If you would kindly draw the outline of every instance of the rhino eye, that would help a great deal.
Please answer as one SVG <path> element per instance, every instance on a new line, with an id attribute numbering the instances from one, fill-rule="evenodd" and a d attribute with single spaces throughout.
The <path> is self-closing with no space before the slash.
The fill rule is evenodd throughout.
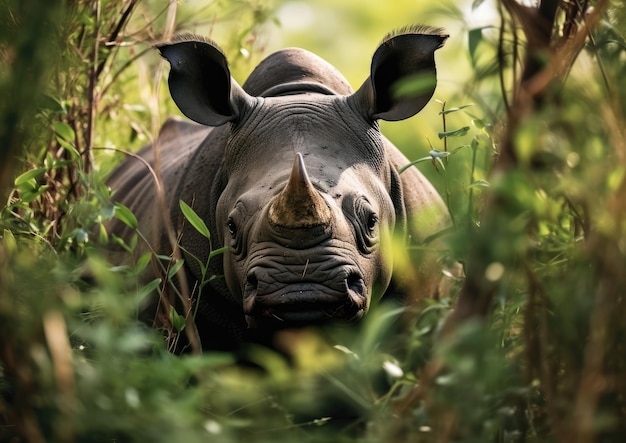
<path id="1" fill-rule="evenodd" d="M 233 239 L 236 237 L 237 231 L 237 227 L 235 223 L 232 218 L 229 218 L 227 221 L 227 227 L 230 234 Z"/>
<path id="2" fill-rule="evenodd" d="M 379 240 L 378 235 L 378 226 L 380 222 L 379 216 L 376 213 L 373 206 L 364 195 L 348 195 L 343 199 L 342 208 L 345 216 L 352 226 L 358 249 L 363 254 L 369 254 L 374 251 Z"/>
<path id="3" fill-rule="evenodd" d="M 374 213 L 370 213 L 367 220 L 367 228 L 370 233 L 373 233 L 374 230 L 379 221 L 379 220 L 378 216 Z"/>

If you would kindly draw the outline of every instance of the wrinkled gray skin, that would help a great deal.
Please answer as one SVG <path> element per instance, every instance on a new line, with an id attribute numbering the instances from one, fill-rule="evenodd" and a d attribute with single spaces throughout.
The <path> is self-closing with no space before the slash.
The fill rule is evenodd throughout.
<path id="1" fill-rule="evenodd" d="M 189 288 L 194 288 L 201 276 L 195 257 L 206 263 L 210 249 L 228 245 L 228 252 L 212 260 L 208 275 L 225 275 L 206 286 L 201 294 L 196 322 L 204 349 L 229 349 L 246 340 L 246 334 L 335 319 L 354 322 L 365 315 L 373 298 L 397 296 L 398 284 L 391 284 L 393 268 L 388 251 L 392 234 L 404 237 L 406 241 L 418 244 L 448 225 L 448 214 L 438 194 L 415 167 L 399 175 L 397 169 L 410 161 L 380 133 L 377 120 L 401 120 L 413 116 L 431 99 L 435 85 L 434 53 L 448 37 L 439 29 L 417 27 L 386 37 L 372 59 L 371 75 L 355 93 L 338 71 L 322 59 L 302 49 L 286 49 L 269 56 L 254 71 L 242 88 L 232 79 L 222 52 L 209 42 L 190 36 L 158 48 L 171 65 L 169 81 L 171 95 L 184 114 L 201 125 L 170 118 L 164 125 L 155 146 L 147 147 L 139 154 L 154 165 L 154 147 L 160 151 L 161 174 L 172 226 L 179 232 Z M 117 199 L 135 212 L 143 235 L 153 242 L 153 249 L 162 254 L 172 253 L 162 218 L 158 213 L 155 181 L 144 164 L 130 157 L 112 174 L 109 183 Z M 432 88 L 417 94 L 396 97 L 391 90 L 397 81 L 418 76 L 432 76 Z M 203 218 L 212 233 L 211 244 L 185 221 L 178 206 L 181 198 Z M 421 296 L 432 296 L 436 292 L 439 272 L 427 263 L 418 283 Z M 119 222 L 110 228 L 125 239 L 133 233 Z M 147 250 L 141 244 L 136 253 Z"/>

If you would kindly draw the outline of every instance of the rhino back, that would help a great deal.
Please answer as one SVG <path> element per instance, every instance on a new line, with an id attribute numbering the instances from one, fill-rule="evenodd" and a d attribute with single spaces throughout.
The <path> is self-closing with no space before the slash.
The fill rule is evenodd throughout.
<path id="1" fill-rule="evenodd" d="M 206 240 L 185 222 L 180 211 L 179 200 L 185 200 L 206 221 L 212 210 L 211 188 L 220 187 L 214 183 L 222 160 L 225 143 L 225 128 L 210 128 L 171 117 L 163 126 L 155 143 L 144 148 L 137 154 L 143 161 L 133 157 L 128 158 L 109 176 L 108 185 L 115 190 L 114 200 L 127 206 L 137 218 L 139 229 L 152 248 L 160 254 L 168 254 L 172 251 L 165 228 L 165 219 L 168 218 L 172 228 L 183 233 L 179 242 L 204 260 L 208 256 Z M 204 339 L 202 344 L 213 349 L 231 349 L 241 341 L 245 327 L 237 305 L 232 303 L 223 282 L 217 280 L 203 291 L 211 303 L 202 303 L 198 311 L 196 320 L 200 334 Z M 156 293 L 142 303 L 140 318 L 150 324 L 154 318 L 158 297 Z M 145 163 L 158 170 L 165 196 L 166 213 L 162 214 L 157 201 L 157 189 L 153 175 Z M 108 229 L 128 242 L 135 231 L 118 220 L 114 220 Z M 190 291 L 194 290 L 195 266 L 193 257 L 185 256 Z M 129 262 L 129 257 L 125 251 L 117 249 L 110 251 L 110 260 L 115 263 Z M 148 246 L 140 240 L 134 253 L 135 258 L 149 250 Z M 142 278 L 146 282 L 158 277 L 149 265 Z M 211 274 L 221 274 L 221 259 L 213 260 Z M 160 168 L 155 165 L 154 150 L 156 146 L 160 155 Z M 184 337 L 179 345 L 185 347 Z"/>
<path id="2" fill-rule="evenodd" d="M 113 199 L 129 208 L 137 219 L 142 235 L 155 247 L 165 246 L 164 223 L 164 215 L 158 205 L 158 189 L 155 174 L 160 177 L 165 198 L 166 207 L 171 208 L 178 198 L 178 188 L 189 167 L 189 160 L 202 140 L 206 138 L 212 129 L 176 118 L 171 118 L 165 122 L 154 144 L 145 147 L 135 156 L 126 158 L 122 164 L 112 173 L 107 182 L 108 186 L 115 191 Z M 112 222 L 110 229 L 128 242 L 135 231 L 117 219 Z M 147 246 L 140 241 L 134 254 L 139 255 L 147 251 Z M 159 151 L 160 165 L 155 164 L 155 148 Z"/>

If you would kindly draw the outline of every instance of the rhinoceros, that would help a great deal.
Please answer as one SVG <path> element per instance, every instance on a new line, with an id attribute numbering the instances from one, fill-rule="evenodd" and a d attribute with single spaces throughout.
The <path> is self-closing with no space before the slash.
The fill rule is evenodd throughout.
<path id="1" fill-rule="evenodd" d="M 138 154 L 144 161 L 129 157 L 114 171 L 108 182 L 117 200 L 135 213 L 142 235 L 158 255 L 172 254 L 171 227 L 175 232 L 182 251 L 187 288 L 194 297 L 195 322 L 204 349 L 230 349 L 245 341 L 250 334 L 329 321 L 355 322 L 365 315 L 373 301 L 388 297 L 402 297 L 402 290 L 395 280 L 390 250 L 393 237 L 414 245 L 424 242 L 449 225 L 449 213 L 435 189 L 414 166 L 398 173 L 410 161 L 381 134 L 378 120 L 399 121 L 417 114 L 432 97 L 436 83 L 435 52 L 448 38 L 440 28 L 413 26 L 388 34 L 373 55 L 370 75 L 355 93 L 338 70 L 313 53 L 297 48 L 283 49 L 267 57 L 256 67 L 242 87 L 231 76 L 226 57 L 217 45 L 201 37 L 186 35 L 156 47 L 171 66 L 168 83 L 171 95 L 181 112 L 195 123 L 174 117 L 165 122 L 156 141 Z M 412 290 L 424 297 L 434 295 L 440 276 L 437 266 L 424 264 Z M 181 213 L 180 200 L 192 208 L 210 229 L 210 239 L 200 233 Z M 160 212 L 154 175 L 159 174 L 168 214 Z M 120 222 L 110 228 L 122 238 L 129 239 L 134 231 Z M 224 247 L 228 250 L 210 259 L 208 270 L 202 268 L 212 250 Z M 135 254 L 148 250 L 141 241 Z"/>

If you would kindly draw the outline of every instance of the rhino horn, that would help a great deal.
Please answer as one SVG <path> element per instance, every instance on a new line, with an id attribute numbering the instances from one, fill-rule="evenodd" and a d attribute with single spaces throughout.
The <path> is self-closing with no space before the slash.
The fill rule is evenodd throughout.
<path id="1" fill-rule="evenodd" d="M 288 183 L 282 191 L 271 204 L 269 210 L 269 220 L 273 225 L 290 228 L 305 228 L 328 224 L 331 218 L 331 212 L 323 197 L 314 187 L 307 173 L 302 155 L 297 153 Z"/>

